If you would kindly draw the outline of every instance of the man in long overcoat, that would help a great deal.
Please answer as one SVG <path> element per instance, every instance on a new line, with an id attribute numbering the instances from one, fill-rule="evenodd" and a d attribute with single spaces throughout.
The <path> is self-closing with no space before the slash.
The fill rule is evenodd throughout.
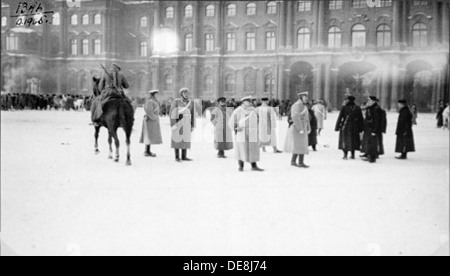
<path id="1" fill-rule="evenodd" d="M 222 97 L 217 100 L 217 106 L 212 110 L 211 115 L 211 121 L 215 128 L 214 135 L 215 149 L 219 151 L 218 154 L 218 158 L 226 158 L 225 151 L 233 149 L 233 137 L 231 128 L 227 125 L 231 117 L 232 108 L 228 109 L 227 106 L 227 102 L 226 98 Z"/>
<path id="2" fill-rule="evenodd" d="M 149 96 L 146 101 L 144 105 L 144 110 L 145 112 L 140 142 L 141 143 L 145 144 L 145 151 L 144 155 L 147 157 L 156 157 L 156 154 L 151 152 L 151 145 L 159 145 L 163 143 L 162 138 L 160 123 L 160 103 L 157 98 L 158 90 L 154 90 L 149 92 Z"/>
<path id="3" fill-rule="evenodd" d="M 396 132 L 397 139 L 396 140 L 396 152 L 401 154 L 401 156 L 395 158 L 402 160 L 406 160 L 408 152 L 415 152 L 415 146 L 412 125 L 413 120 L 413 116 L 407 104 L 406 100 L 398 100 L 399 108 L 399 115 L 397 127 Z"/>
<path id="4" fill-rule="evenodd" d="M 236 158 L 239 163 L 239 171 L 243 172 L 245 162 L 251 163 L 253 171 L 264 171 L 259 168 L 257 164 L 260 160 L 260 148 L 258 134 L 258 115 L 252 103 L 253 97 L 249 96 L 242 99 L 241 102 L 241 106 L 234 111 L 229 122 L 229 126 L 235 133 L 235 142 Z"/>
<path id="5" fill-rule="evenodd" d="M 292 105 L 290 113 L 288 117 L 289 124 L 289 128 L 287 133 L 284 151 L 293 154 L 292 156 L 291 165 L 296 167 L 303 168 L 308 168 L 309 166 L 305 165 L 304 160 L 304 156 L 309 153 L 308 146 L 309 148 L 308 136 L 311 131 L 309 116 L 309 112 L 306 104 L 308 101 L 308 96 L 309 92 L 302 92 L 298 94 L 298 101 Z M 299 163 L 297 165 L 297 159 L 299 159 Z"/>
<path id="6" fill-rule="evenodd" d="M 375 163 L 377 158 L 380 154 L 379 149 L 379 135 L 382 131 L 382 112 L 377 103 L 378 99 L 374 96 L 370 96 L 367 105 L 364 125 L 364 129 L 363 148 L 366 156 L 363 160 L 371 163 Z"/>
<path id="7" fill-rule="evenodd" d="M 257 109 L 258 116 L 259 120 L 259 133 L 260 145 L 265 153 L 265 147 L 270 146 L 274 149 L 274 153 L 282 153 L 278 149 L 276 127 L 277 127 L 276 122 L 277 115 L 274 108 L 268 105 L 270 99 L 266 97 L 261 99 L 262 103 Z"/>
<path id="8" fill-rule="evenodd" d="M 189 90 L 186 88 L 182 88 L 180 91 L 180 98 L 175 99 L 172 104 L 170 112 L 170 118 L 172 130 L 172 138 L 171 145 L 175 152 L 175 158 L 177 162 L 186 161 L 194 161 L 187 157 L 187 150 L 191 148 L 192 135 L 192 131 L 194 130 L 195 123 L 194 104 L 193 100 L 189 99 Z M 180 159 L 180 149 L 182 154 Z"/>
<path id="9" fill-rule="evenodd" d="M 339 149 L 344 152 L 344 160 L 348 160 L 348 153 L 351 152 L 351 159 L 355 159 L 355 151 L 360 151 L 361 143 L 360 134 L 364 129 L 364 120 L 361 108 L 355 103 L 356 98 L 353 96 L 348 96 L 346 105 L 342 107 L 336 124 L 335 131 L 339 131 Z"/>

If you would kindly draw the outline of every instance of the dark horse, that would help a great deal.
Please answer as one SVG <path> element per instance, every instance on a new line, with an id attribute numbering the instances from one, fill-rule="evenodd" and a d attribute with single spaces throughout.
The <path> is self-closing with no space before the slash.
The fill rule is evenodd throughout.
<path id="1" fill-rule="evenodd" d="M 110 148 L 109 159 L 113 159 L 112 139 L 114 139 L 116 150 L 116 156 L 114 160 L 115 162 L 119 162 L 119 150 L 120 144 L 117 133 L 117 129 L 121 126 L 124 130 L 126 135 L 127 153 L 127 158 L 126 165 L 130 167 L 131 163 L 130 144 L 130 139 L 134 123 L 134 111 L 131 105 L 130 105 L 123 99 L 115 99 L 107 102 L 103 107 L 103 114 L 98 122 L 95 126 L 95 153 L 99 155 L 98 142 L 100 127 L 106 127 L 109 132 L 108 142 Z M 94 94 L 93 102 L 100 101 L 101 92 L 98 87 L 99 85 L 100 79 L 93 77 L 93 90 Z M 91 114 L 95 113 L 95 108 L 91 108 Z"/>

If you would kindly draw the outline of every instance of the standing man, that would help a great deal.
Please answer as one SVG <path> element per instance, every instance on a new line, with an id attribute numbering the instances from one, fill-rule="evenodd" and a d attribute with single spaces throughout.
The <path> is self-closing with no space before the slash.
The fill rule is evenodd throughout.
<path id="1" fill-rule="evenodd" d="M 254 170 L 260 172 L 265 171 L 259 168 L 257 164 L 260 160 L 260 150 L 258 134 L 258 114 L 252 104 L 253 100 L 252 96 L 241 99 L 241 106 L 234 111 L 229 122 L 229 126 L 235 133 L 235 140 L 236 158 L 239 163 L 239 171 L 243 173 L 245 162 L 251 163 L 253 172 Z"/>
<path id="2" fill-rule="evenodd" d="M 382 113 L 377 103 L 378 99 L 372 95 L 368 100 L 364 125 L 364 132 L 363 147 L 365 155 L 363 160 L 372 163 L 376 163 L 376 160 L 379 155 L 379 135 L 382 131 Z"/>
<path id="3" fill-rule="evenodd" d="M 312 108 L 312 109 L 317 120 L 318 135 L 320 136 L 321 134 L 321 132 L 324 128 L 324 120 L 328 119 L 327 118 L 327 111 L 323 101 L 321 100 L 319 100 Z"/>
<path id="4" fill-rule="evenodd" d="M 218 154 L 218 158 L 226 158 L 225 151 L 233 149 L 233 140 L 232 131 L 228 125 L 231 115 L 231 113 L 227 112 L 227 102 L 226 98 L 222 97 L 217 100 L 217 105 L 211 113 L 211 121 L 215 128 L 215 149 L 219 151 Z"/>
<path id="5" fill-rule="evenodd" d="M 399 117 L 396 132 L 397 137 L 396 142 L 396 152 L 401 154 L 401 156 L 395 158 L 401 160 L 406 160 L 408 152 L 415 152 L 415 148 L 413 132 L 412 127 L 413 117 L 411 112 L 408 106 L 406 100 L 398 100 L 399 110 Z"/>
<path id="6" fill-rule="evenodd" d="M 304 162 L 304 156 L 309 153 L 308 148 L 309 145 L 308 140 L 308 136 L 311 131 L 309 116 L 309 112 L 307 107 L 308 99 L 309 92 L 302 92 L 298 94 L 298 101 L 292 105 L 288 120 L 289 122 L 289 128 L 288 132 L 286 136 L 285 151 L 293 154 L 291 162 L 291 166 L 302 168 L 310 168 Z M 297 158 L 299 158 L 299 164 L 297 164 Z"/>
<path id="7" fill-rule="evenodd" d="M 145 151 L 144 155 L 147 157 L 156 157 L 156 154 L 151 152 L 151 145 L 159 145 L 163 143 L 162 138 L 160 124 L 160 108 L 161 106 L 157 98 L 158 90 L 153 90 L 149 92 L 149 96 L 146 101 L 144 105 L 144 109 L 145 113 L 143 123 L 143 125 L 140 142 L 141 143 L 145 144 Z"/>
<path id="8" fill-rule="evenodd" d="M 355 103 L 356 98 L 353 96 L 347 96 L 347 104 L 343 106 L 338 117 L 335 130 L 339 132 L 339 149 L 344 151 L 344 160 L 348 160 L 348 153 L 351 152 L 351 159 L 355 159 L 355 151 L 360 150 L 361 145 L 360 134 L 364 129 L 364 120 L 361 108 Z"/>
<path id="9" fill-rule="evenodd" d="M 259 134 L 260 144 L 264 152 L 266 152 L 265 146 L 269 146 L 273 147 L 275 153 L 283 153 L 277 149 L 277 144 L 276 125 L 276 121 L 277 115 L 273 107 L 269 106 L 269 98 L 266 97 L 261 99 L 262 103 L 260 107 L 257 108 L 257 110 L 259 121 Z"/>
<path id="10" fill-rule="evenodd" d="M 175 158 L 176 162 L 187 161 L 194 161 L 187 157 L 187 150 L 191 148 L 192 132 L 194 129 L 195 122 L 194 109 L 194 102 L 189 99 L 189 90 L 186 88 L 182 88 L 180 91 L 180 98 L 175 99 L 172 104 L 170 112 L 170 118 L 172 130 L 172 140 L 171 145 L 175 152 Z M 180 159 L 180 149 L 182 154 Z"/>

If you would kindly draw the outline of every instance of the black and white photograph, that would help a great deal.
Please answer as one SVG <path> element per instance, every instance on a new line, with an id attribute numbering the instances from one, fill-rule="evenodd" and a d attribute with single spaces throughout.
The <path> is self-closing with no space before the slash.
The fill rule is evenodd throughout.
<path id="1" fill-rule="evenodd" d="M 1 256 L 267 256 L 449 256 L 450 98 L 450 0 L 389 0 L 243 1 L 57 0 L 1 0 L 1 223 L 0 228 Z M 257 262 L 236 258 L 220 263 L 172 262 L 171 266 L 178 271 L 201 271 L 215 273 L 222 271 L 272 272 L 277 270 L 262 257 Z"/>

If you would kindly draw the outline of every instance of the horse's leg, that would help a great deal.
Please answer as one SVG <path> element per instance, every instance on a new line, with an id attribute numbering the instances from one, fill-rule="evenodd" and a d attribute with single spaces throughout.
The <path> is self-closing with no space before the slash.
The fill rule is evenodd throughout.
<path id="1" fill-rule="evenodd" d="M 112 136 L 110 131 L 108 138 L 109 148 L 109 154 L 108 159 L 113 159 L 112 153 L 113 155 L 112 142 Z"/>
<path id="2" fill-rule="evenodd" d="M 100 152 L 98 148 L 98 140 L 99 136 L 100 126 L 96 126 L 95 129 L 95 154 L 99 154 Z"/>
<path id="3" fill-rule="evenodd" d="M 119 162 L 120 155 L 119 152 L 120 144 L 119 139 L 117 133 L 117 129 L 115 129 L 112 134 L 112 136 L 114 140 L 116 148 L 116 156 L 114 160 L 115 162 Z"/>
<path id="4" fill-rule="evenodd" d="M 126 131 L 126 137 L 127 153 L 127 159 L 126 164 L 127 166 L 131 166 L 131 157 L 130 148 L 131 140 L 130 142 L 131 131 Z"/>

